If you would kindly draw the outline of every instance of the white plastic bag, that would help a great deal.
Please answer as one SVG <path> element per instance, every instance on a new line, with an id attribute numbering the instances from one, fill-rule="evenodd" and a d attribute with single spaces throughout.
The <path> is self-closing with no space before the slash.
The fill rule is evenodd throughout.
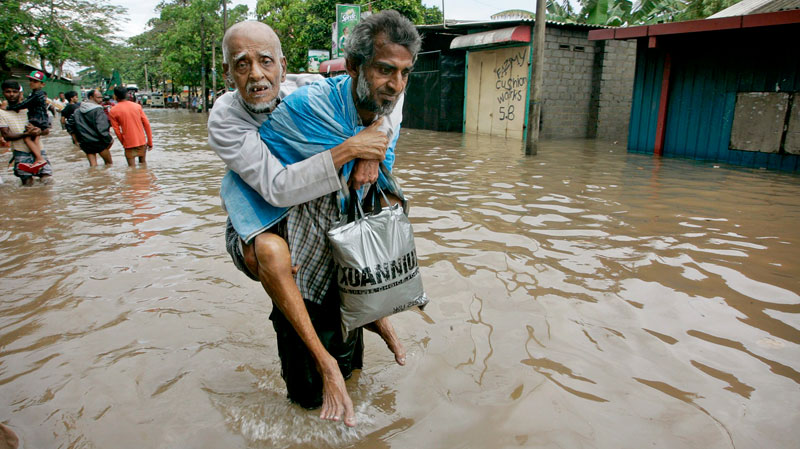
<path id="1" fill-rule="evenodd" d="M 364 325 L 414 306 L 423 306 L 429 302 L 424 292 L 416 254 L 412 227 L 401 206 L 397 205 L 381 208 L 374 184 L 364 199 L 374 205 L 372 212 L 365 215 L 355 193 L 351 191 L 349 208 L 351 218 L 331 229 L 328 234 L 337 268 L 336 273 L 341 300 L 342 327 L 345 333 Z M 354 217 L 356 208 L 361 216 Z"/>

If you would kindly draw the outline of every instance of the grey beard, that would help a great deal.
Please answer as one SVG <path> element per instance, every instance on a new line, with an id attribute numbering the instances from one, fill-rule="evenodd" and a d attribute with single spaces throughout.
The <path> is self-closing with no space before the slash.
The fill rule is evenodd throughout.
<path id="1" fill-rule="evenodd" d="M 376 117 L 388 116 L 393 110 L 396 104 L 396 101 L 387 103 L 379 104 L 370 97 L 370 85 L 364 73 L 365 71 L 363 66 L 359 71 L 359 75 L 356 87 L 356 91 L 358 103 L 357 106 L 367 110 L 376 114 Z"/>
<path id="2" fill-rule="evenodd" d="M 244 101 L 242 101 L 245 106 L 251 113 L 255 113 L 257 114 L 270 112 L 277 104 L 278 99 L 277 97 L 270 101 L 271 102 L 254 104 Z"/>
<path id="3" fill-rule="evenodd" d="M 259 103 L 255 104 L 244 101 L 246 108 L 252 113 L 265 113 L 269 112 L 276 106 L 277 102 L 277 97 L 272 100 L 268 102 L 264 103 Z M 245 89 L 249 92 L 251 88 L 255 86 L 264 87 L 267 89 L 271 89 L 273 86 L 271 82 L 265 81 L 267 82 L 255 83 L 248 82 Z"/>

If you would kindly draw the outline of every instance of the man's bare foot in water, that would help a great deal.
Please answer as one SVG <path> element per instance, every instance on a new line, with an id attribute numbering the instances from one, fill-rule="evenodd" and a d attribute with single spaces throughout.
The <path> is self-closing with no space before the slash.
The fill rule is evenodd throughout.
<path id="1" fill-rule="evenodd" d="M 17 449 L 19 446 L 19 440 L 17 436 L 10 428 L 5 425 L 0 423 L 0 449 Z"/>
<path id="2" fill-rule="evenodd" d="M 323 402 L 320 414 L 320 418 L 327 420 L 338 421 L 342 421 L 349 427 L 354 427 L 356 424 L 355 414 L 352 401 L 347 392 L 344 380 L 336 360 L 331 357 L 327 367 L 320 368 L 320 372 L 323 382 Z"/>
<path id="3" fill-rule="evenodd" d="M 405 357 L 406 355 L 404 347 L 397 336 L 393 327 L 390 322 L 387 316 L 365 326 L 365 328 L 378 334 L 384 340 L 391 352 L 395 355 L 395 359 L 398 365 L 405 366 Z"/>

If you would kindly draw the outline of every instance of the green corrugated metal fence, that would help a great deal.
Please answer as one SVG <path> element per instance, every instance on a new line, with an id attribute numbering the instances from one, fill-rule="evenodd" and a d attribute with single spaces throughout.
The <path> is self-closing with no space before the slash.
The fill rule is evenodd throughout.
<path id="1" fill-rule="evenodd" d="M 71 90 L 76 90 L 74 91 L 80 92 L 80 87 L 70 82 L 64 80 L 54 79 L 50 79 L 46 82 L 44 91 L 47 93 L 48 98 L 54 99 L 58 97 L 58 92 L 63 92 L 65 93 Z M 26 87 L 26 92 L 27 90 L 27 84 Z"/>

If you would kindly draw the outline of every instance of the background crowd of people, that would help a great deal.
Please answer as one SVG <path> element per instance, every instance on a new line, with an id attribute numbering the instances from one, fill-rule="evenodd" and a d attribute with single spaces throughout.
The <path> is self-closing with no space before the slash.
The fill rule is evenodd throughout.
<path id="1" fill-rule="evenodd" d="M 43 89 L 47 81 L 46 75 L 40 71 L 33 71 L 28 77 L 31 92 L 27 98 L 23 98 L 23 88 L 17 81 L 7 80 L 2 83 L 3 102 L 0 106 L 0 147 L 8 148 L 12 153 L 8 165 L 24 186 L 32 186 L 36 177 L 45 183 L 50 182 L 53 171 L 40 137 L 49 134 L 54 120 L 58 118 L 61 127 L 70 134 L 73 144 L 84 152 L 90 165 L 96 167 L 98 154 L 107 166 L 113 162 L 110 150 L 113 143 L 112 129 L 123 146 L 127 165 L 146 164 L 146 154 L 153 146 L 150 123 L 141 105 L 137 102 L 133 93 L 123 86 L 115 86 L 113 98 L 106 96 L 98 89 L 92 89 L 86 92 L 82 103 L 77 91 L 60 92 L 56 99 L 49 99 Z"/>

